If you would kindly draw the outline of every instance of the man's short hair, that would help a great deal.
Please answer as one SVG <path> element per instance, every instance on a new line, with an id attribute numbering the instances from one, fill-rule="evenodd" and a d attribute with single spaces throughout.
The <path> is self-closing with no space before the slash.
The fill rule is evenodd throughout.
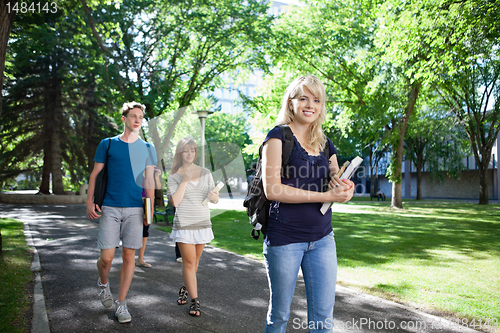
<path id="1" fill-rule="evenodd" d="M 138 108 L 142 110 L 144 116 L 146 106 L 144 105 L 134 101 L 130 102 L 128 102 L 123 104 L 121 112 L 123 117 L 124 115 L 126 118 L 129 112 L 129 111 L 135 108 Z"/>

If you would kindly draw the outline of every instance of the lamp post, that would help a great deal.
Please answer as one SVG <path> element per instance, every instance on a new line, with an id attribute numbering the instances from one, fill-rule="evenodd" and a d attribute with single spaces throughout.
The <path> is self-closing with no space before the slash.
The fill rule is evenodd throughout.
<path id="1" fill-rule="evenodd" d="M 201 126 L 201 167 L 205 168 L 205 152 L 204 148 L 205 142 L 205 120 L 208 116 L 209 115 L 213 113 L 215 111 L 205 110 L 198 110 L 196 112 L 200 120 Z"/>

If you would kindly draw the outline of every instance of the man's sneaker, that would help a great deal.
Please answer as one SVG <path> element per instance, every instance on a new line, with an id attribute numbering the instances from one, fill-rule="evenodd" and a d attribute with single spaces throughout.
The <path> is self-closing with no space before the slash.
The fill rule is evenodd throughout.
<path id="1" fill-rule="evenodd" d="M 101 302 L 105 308 L 111 308 L 113 305 L 113 300 L 112 295 L 110 291 L 109 284 L 109 280 L 106 286 L 103 286 L 101 282 L 100 277 L 98 280 L 98 285 L 101 290 L 99 297 Z"/>
<path id="2" fill-rule="evenodd" d="M 131 321 L 131 316 L 127 308 L 125 299 L 124 301 L 123 299 L 119 304 L 116 300 L 115 305 L 115 315 L 120 323 L 126 323 Z"/>
<path id="3" fill-rule="evenodd" d="M 176 257 L 176 262 L 181 263 L 183 262 L 182 257 L 178 257 L 177 259 Z"/>

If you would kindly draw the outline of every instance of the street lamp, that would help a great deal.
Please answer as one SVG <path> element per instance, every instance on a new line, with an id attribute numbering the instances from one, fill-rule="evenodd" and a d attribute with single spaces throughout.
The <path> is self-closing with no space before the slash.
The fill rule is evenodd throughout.
<path id="1" fill-rule="evenodd" d="M 201 167 L 205 168 L 205 152 L 204 148 L 205 140 L 205 120 L 208 116 L 214 112 L 215 111 L 205 110 L 198 110 L 196 112 L 200 120 L 201 126 Z"/>

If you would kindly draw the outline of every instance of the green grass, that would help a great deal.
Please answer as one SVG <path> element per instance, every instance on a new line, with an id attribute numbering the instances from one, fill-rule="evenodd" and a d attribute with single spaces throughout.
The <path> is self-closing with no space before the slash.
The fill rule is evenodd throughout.
<path id="1" fill-rule="evenodd" d="M 418 203 L 413 201 L 404 203 L 404 210 L 391 209 L 388 204 L 379 203 L 375 204 L 355 203 L 337 206 L 341 212 L 336 213 L 333 218 L 333 224 L 336 237 L 339 267 L 339 283 L 394 300 L 419 304 L 432 310 L 462 318 L 494 322 L 500 322 L 500 211 L 497 205 L 479 206 L 475 204 L 453 203 Z"/>
<path id="2" fill-rule="evenodd" d="M 252 229 L 247 216 L 245 212 L 241 211 L 229 210 L 230 211 L 213 209 L 211 210 L 213 229 L 215 238 L 210 244 L 210 245 L 253 258 L 263 260 L 264 258 L 262 252 L 262 235 L 259 242 L 250 237 L 250 233 Z M 172 226 L 156 226 L 156 228 L 165 232 L 170 233 L 172 229 Z"/>
<path id="3" fill-rule="evenodd" d="M 264 260 L 262 252 L 263 246 L 262 242 L 263 236 L 261 235 L 258 241 L 253 239 L 250 235 L 252 229 L 246 212 L 231 210 L 223 213 L 212 218 L 213 230 L 215 238 L 210 244 L 211 245 L 221 248 L 256 259 Z"/>
<path id="4" fill-rule="evenodd" d="M 389 201 L 382 202 L 372 201 L 366 200 L 357 200 L 345 205 L 335 205 L 332 222 L 337 246 L 339 284 L 357 289 L 393 300 L 417 305 L 431 311 L 456 318 L 494 323 L 500 324 L 500 207 L 496 205 L 480 206 L 476 204 L 404 201 L 404 209 L 391 209 Z M 227 211 L 212 218 L 215 238 L 211 245 L 254 258 L 262 259 L 262 240 L 256 241 L 250 237 L 251 226 L 244 211 Z"/>
<path id="5" fill-rule="evenodd" d="M 33 277 L 30 268 L 32 256 L 30 249 L 26 244 L 23 228 L 23 223 L 12 219 L 0 218 L 0 225 L 2 236 L 3 256 L 0 260 L 0 332 L 29 332 L 30 328 L 25 320 L 25 315 L 32 303 L 27 296 L 26 288 Z"/>

